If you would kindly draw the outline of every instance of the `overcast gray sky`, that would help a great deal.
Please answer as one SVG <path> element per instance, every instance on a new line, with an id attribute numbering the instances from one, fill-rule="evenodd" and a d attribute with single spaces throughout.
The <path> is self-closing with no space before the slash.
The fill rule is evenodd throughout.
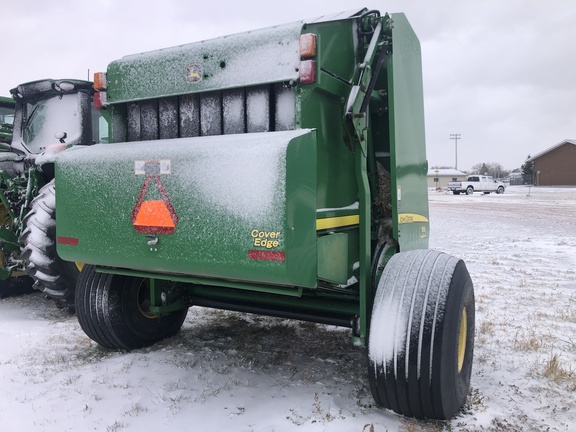
<path id="1" fill-rule="evenodd" d="M 455 166 L 455 145 L 449 134 L 462 134 L 458 144 L 458 169 L 465 170 L 480 162 L 497 162 L 510 170 L 521 166 L 529 154 L 534 155 L 568 138 L 576 138 L 576 1 L 566 0 L 404 0 L 377 1 L 371 0 L 294 0 L 283 2 L 267 0 L 224 1 L 146 0 L 20 0 L 1 3 L 0 95 L 8 95 L 10 89 L 23 82 L 45 78 L 88 78 L 88 72 L 105 71 L 109 62 L 128 54 L 162 48 L 365 6 L 383 12 L 405 12 L 422 43 L 428 159 L 430 166 Z"/>

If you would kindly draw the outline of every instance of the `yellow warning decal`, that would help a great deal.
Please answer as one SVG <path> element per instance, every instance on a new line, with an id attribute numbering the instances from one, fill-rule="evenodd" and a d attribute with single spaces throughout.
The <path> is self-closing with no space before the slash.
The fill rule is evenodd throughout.
<path id="1" fill-rule="evenodd" d="M 333 217 L 329 218 L 317 219 L 316 222 L 316 229 L 319 230 L 329 229 L 359 224 L 359 215 L 348 215 L 350 216 Z"/>
<path id="2" fill-rule="evenodd" d="M 422 215 L 410 213 L 402 213 L 398 215 L 398 224 L 419 223 L 427 223 L 429 222 L 428 218 Z"/>

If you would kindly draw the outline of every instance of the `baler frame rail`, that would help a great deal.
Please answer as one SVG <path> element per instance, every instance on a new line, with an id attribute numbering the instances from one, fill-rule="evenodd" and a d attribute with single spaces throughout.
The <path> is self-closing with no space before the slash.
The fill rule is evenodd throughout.
<path id="1" fill-rule="evenodd" d="M 291 287 L 269 286 L 231 281 L 213 280 L 206 278 L 164 274 L 103 267 L 95 267 L 95 273 L 111 274 L 149 280 L 150 294 L 150 305 L 148 309 L 150 313 L 161 315 L 192 306 L 200 306 L 213 307 L 286 318 L 346 327 L 358 330 L 358 297 L 352 290 L 348 294 L 340 293 L 327 293 L 321 289 L 304 289 L 300 287 Z M 171 301 L 163 300 L 157 282 L 172 282 L 171 290 L 186 293 Z M 308 312 L 295 312 L 299 310 Z"/>

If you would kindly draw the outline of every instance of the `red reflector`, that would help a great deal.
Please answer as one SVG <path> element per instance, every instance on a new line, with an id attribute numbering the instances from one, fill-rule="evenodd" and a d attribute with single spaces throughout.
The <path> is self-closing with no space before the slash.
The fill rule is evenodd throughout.
<path id="1" fill-rule="evenodd" d="M 278 261 L 285 261 L 285 252 L 281 251 L 254 250 L 248 250 L 248 258 L 252 260 L 257 260 Z"/>
<path id="2" fill-rule="evenodd" d="M 135 216 L 135 220 L 133 222 L 136 232 L 143 233 L 173 234 L 176 226 L 174 220 L 176 215 L 171 213 L 165 202 L 161 200 L 153 200 L 149 201 L 143 201 Z"/>
<path id="3" fill-rule="evenodd" d="M 79 242 L 78 238 L 68 237 L 58 236 L 57 238 L 57 242 L 58 244 L 74 246 L 78 246 Z"/>
<path id="4" fill-rule="evenodd" d="M 94 108 L 98 110 L 104 108 L 108 105 L 107 98 L 107 93 L 105 92 L 96 92 L 94 95 Z"/>
<path id="5" fill-rule="evenodd" d="M 300 62 L 299 73 L 299 78 L 301 83 L 304 84 L 314 83 L 316 80 L 316 62 L 313 60 L 306 60 Z"/>

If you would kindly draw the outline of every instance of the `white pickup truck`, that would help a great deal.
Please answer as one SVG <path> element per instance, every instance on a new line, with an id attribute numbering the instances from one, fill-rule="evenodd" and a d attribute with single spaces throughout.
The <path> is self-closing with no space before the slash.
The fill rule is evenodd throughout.
<path id="1" fill-rule="evenodd" d="M 489 176 L 475 175 L 470 175 L 466 181 L 449 182 L 447 188 L 453 192 L 453 194 L 458 195 L 464 192 L 469 195 L 473 194 L 475 191 L 482 192 L 485 194 L 489 194 L 491 192 L 495 192 L 498 194 L 504 193 L 505 189 L 505 185 Z"/>

